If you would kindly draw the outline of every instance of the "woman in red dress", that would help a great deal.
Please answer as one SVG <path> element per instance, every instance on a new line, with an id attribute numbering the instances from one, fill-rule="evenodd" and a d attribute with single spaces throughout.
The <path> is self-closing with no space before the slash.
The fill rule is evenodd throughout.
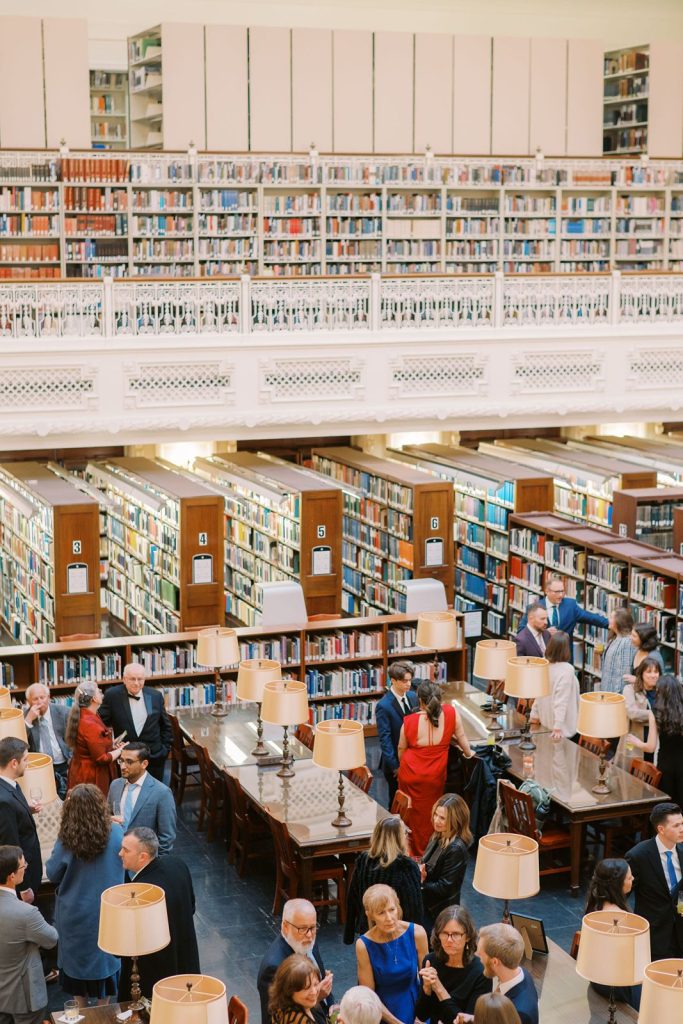
<path id="1" fill-rule="evenodd" d="M 106 797 L 112 780 L 115 776 L 114 764 L 121 753 L 123 741 L 114 748 L 111 729 L 105 725 L 97 713 L 104 697 L 97 683 L 88 681 L 79 684 L 74 695 L 75 702 L 70 712 L 65 733 L 65 741 L 73 751 L 68 774 L 68 791 L 80 783 L 90 783 L 96 785 Z"/>
<path id="2" fill-rule="evenodd" d="M 422 856 L 433 831 L 431 815 L 434 803 L 443 795 L 446 780 L 448 752 L 451 741 L 454 737 L 466 757 L 471 757 L 472 753 L 459 717 L 451 704 L 441 705 L 440 687 L 423 680 L 416 689 L 420 708 L 417 713 L 408 715 L 404 718 L 398 745 L 399 766 L 397 787 L 411 798 L 412 806 L 407 818 L 407 824 L 411 831 L 410 846 L 414 858 Z"/>

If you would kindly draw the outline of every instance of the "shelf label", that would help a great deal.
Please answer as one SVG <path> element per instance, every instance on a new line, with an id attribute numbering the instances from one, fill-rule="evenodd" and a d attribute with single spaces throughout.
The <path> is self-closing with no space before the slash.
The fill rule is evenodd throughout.
<path id="1" fill-rule="evenodd" d="M 431 530 L 438 530 L 439 528 L 439 524 L 440 522 L 439 517 L 433 516 L 430 521 L 431 525 Z"/>
<path id="2" fill-rule="evenodd" d="M 312 549 L 312 575 L 317 576 L 330 575 L 332 572 L 331 555 L 331 548 L 327 546 L 317 546 Z"/>
<path id="3" fill-rule="evenodd" d="M 192 584 L 209 584 L 213 582 L 213 560 L 212 555 L 194 555 L 192 559 Z"/>
<path id="4" fill-rule="evenodd" d="M 71 595 L 76 594 L 84 594 L 88 593 L 88 566 L 84 563 L 70 563 L 67 567 L 67 594 Z M 80 548 L 80 541 L 73 543 L 78 543 Z"/>
<path id="5" fill-rule="evenodd" d="M 316 531 L 318 539 L 325 539 L 326 535 L 326 525 L 318 525 Z"/>
<path id="6" fill-rule="evenodd" d="M 627 524 L 623 523 L 619 523 L 619 536 L 623 537 L 627 537 Z"/>
<path id="7" fill-rule="evenodd" d="M 80 555 L 82 552 L 82 544 L 81 540 L 72 540 L 72 553 L 75 555 Z"/>
<path id="8" fill-rule="evenodd" d="M 208 546 L 208 532 L 199 532 L 198 537 L 198 546 L 203 547 Z"/>

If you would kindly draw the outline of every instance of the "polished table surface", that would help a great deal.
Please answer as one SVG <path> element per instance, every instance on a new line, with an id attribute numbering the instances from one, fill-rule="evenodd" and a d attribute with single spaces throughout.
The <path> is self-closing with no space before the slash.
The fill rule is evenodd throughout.
<path id="1" fill-rule="evenodd" d="M 461 717 L 466 736 L 471 743 L 479 743 L 518 736 L 525 723 L 525 717 L 510 706 L 503 706 L 500 713 L 494 715 L 483 709 L 491 706 L 491 696 L 465 682 L 450 682 L 444 687 L 442 697 L 443 702 L 452 704 Z M 548 731 L 538 724 L 531 729 L 534 733 Z"/>
<path id="2" fill-rule="evenodd" d="M 256 705 L 231 705 L 228 714 L 223 717 L 213 716 L 207 708 L 179 708 L 174 712 L 186 737 L 207 748 L 211 760 L 220 769 L 257 764 L 257 759 L 250 753 L 256 744 Z M 270 755 L 280 758 L 282 751 L 283 727 L 263 723 L 263 738 Z M 292 727 L 289 738 L 290 755 L 296 759 L 311 759 L 311 750 L 294 738 Z"/>
<path id="3" fill-rule="evenodd" d="M 116 1014 L 124 1010 L 130 1005 L 127 1001 L 121 1004 L 117 1003 L 112 1003 L 102 1006 L 97 1006 L 83 1007 L 79 1008 L 79 1015 L 85 1015 L 85 1024 L 121 1024 L 117 1021 Z M 50 1017 L 52 1024 L 63 1024 L 59 1019 L 63 1014 L 64 1010 L 51 1012 Z M 141 1021 L 148 1021 L 148 1016 L 147 1011 L 141 1010 L 138 1015 Z"/>
<path id="4" fill-rule="evenodd" d="M 568 953 L 551 940 L 548 940 L 549 956 L 534 954 L 532 960 L 523 960 L 522 965 L 532 974 L 539 994 L 539 1016 L 541 1021 L 548 1024 L 605 1024 L 608 1016 L 608 1001 L 593 990 L 588 982 L 576 973 L 576 963 Z M 616 1017 L 618 1024 L 631 1024 L 639 1019 L 637 1012 L 626 1004 L 618 1003 Z"/>

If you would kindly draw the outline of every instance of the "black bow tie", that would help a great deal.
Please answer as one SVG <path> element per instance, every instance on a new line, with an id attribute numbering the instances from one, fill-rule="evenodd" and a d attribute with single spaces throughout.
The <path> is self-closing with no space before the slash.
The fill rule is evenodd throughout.
<path id="1" fill-rule="evenodd" d="M 137 696 L 135 695 L 129 694 L 129 699 L 131 699 L 137 701 L 141 700 L 141 696 Z"/>

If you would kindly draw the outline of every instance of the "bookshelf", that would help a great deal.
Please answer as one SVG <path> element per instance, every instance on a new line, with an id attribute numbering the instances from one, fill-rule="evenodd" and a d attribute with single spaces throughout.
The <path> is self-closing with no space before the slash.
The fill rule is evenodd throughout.
<path id="1" fill-rule="evenodd" d="M 90 119 L 92 148 L 97 149 L 127 149 L 129 141 L 128 136 L 128 85 L 126 72 L 90 69 Z"/>
<path id="2" fill-rule="evenodd" d="M 384 196 L 381 189 L 339 184 L 325 186 L 325 273 L 332 275 L 379 272 L 383 269 L 383 255 L 382 251 L 384 234 L 383 205 Z"/>
<path id="3" fill-rule="evenodd" d="M 130 163 L 126 157 L 84 158 L 63 157 L 61 165 L 63 200 L 63 244 L 65 276 L 77 278 L 98 278 L 108 275 L 119 277 L 127 276 L 130 268 L 129 237 L 129 191 L 127 183 Z"/>
<path id="4" fill-rule="evenodd" d="M 453 515 L 453 489 L 449 482 L 436 480 L 427 473 L 347 447 L 313 448 L 312 465 L 314 469 L 343 485 L 349 485 L 359 493 L 344 489 L 342 526 L 344 610 L 349 614 L 370 614 L 402 611 L 405 607 L 404 581 L 414 578 L 436 578 L 444 584 L 450 605 L 453 599 L 453 548 L 451 536 Z"/>
<path id="5" fill-rule="evenodd" d="M 433 652 L 415 648 L 416 617 L 403 615 L 350 619 L 331 619 L 287 629 L 237 628 L 241 659 L 262 657 L 281 661 L 284 673 L 305 680 L 309 693 L 309 709 L 311 725 L 322 719 L 348 717 L 363 721 L 369 735 L 375 734 L 375 704 L 384 693 L 389 665 L 397 659 L 408 659 L 415 665 L 417 678 L 428 677 L 433 671 Z M 75 686 L 84 679 L 97 679 L 104 687 L 120 682 L 124 666 L 134 661 L 143 662 L 149 674 L 147 683 L 163 690 L 168 711 L 184 706 L 211 705 L 215 699 L 214 670 L 196 666 L 196 633 L 182 633 L 0 648 L 0 676 L 16 700 L 22 699 L 27 686 L 36 679 L 45 682 L 55 699 L 70 703 Z M 457 648 L 438 652 L 440 679 L 452 681 L 466 677 L 466 656 L 460 620 L 460 638 Z M 236 668 L 222 670 L 230 703 L 236 702 Z"/>
<path id="6" fill-rule="evenodd" d="M 301 584 L 308 614 L 341 615 L 342 604 L 342 488 L 321 477 L 317 479 L 296 467 L 257 453 L 241 452 L 194 460 L 194 471 L 220 488 L 224 496 L 225 554 L 225 611 L 227 615 L 249 625 L 254 625 L 262 607 L 259 583 L 294 580 Z"/>
<path id="7" fill-rule="evenodd" d="M 679 508 L 683 510 L 683 488 L 678 488 L 648 488 L 625 490 L 615 490 L 613 494 L 613 506 L 612 529 L 616 534 L 645 542 L 669 551 L 675 550 L 680 553 L 680 545 L 674 546 L 674 513 Z"/>
<path id="8" fill-rule="evenodd" d="M 648 152 L 649 46 L 638 46 L 606 52 L 604 57 L 603 100 L 603 154 L 635 154 Z"/>
<path id="9" fill-rule="evenodd" d="M 666 487 L 677 486 L 683 483 L 683 449 L 660 439 L 606 436 L 595 436 L 567 442 L 567 447 L 579 451 L 589 450 L 612 455 L 649 471 L 656 471 L 658 485 Z"/>
<path id="10" fill-rule="evenodd" d="M 161 25 L 128 38 L 128 81 L 130 112 L 130 139 L 132 147 L 138 149 L 161 149 L 163 145 L 163 97 L 162 74 L 162 35 Z"/>
<path id="11" fill-rule="evenodd" d="M 323 273 L 324 245 L 324 223 L 321 190 L 312 189 L 308 184 L 301 186 L 290 184 L 263 185 L 261 228 L 262 234 L 262 273 L 272 276 L 317 276 Z"/>
<path id="12" fill-rule="evenodd" d="M 223 607 L 222 562 L 223 512 L 221 499 L 203 485 L 148 459 L 128 457 L 89 463 L 86 473 L 87 479 L 103 491 L 109 502 L 106 518 L 108 549 L 108 572 L 102 595 L 104 606 L 133 633 L 171 632 L 222 623 L 224 618 Z"/>
<path id="13" fill-rule="evenodd" d="M 61 261 L 60 185 L 50 177 L 47 181 L 38 180 L 28 183 L 1 181 L 0 186 L 0 278 L 36 279 L 41 278 L 57 278 L 61 276 Z"/>
<path id="14" fill-rule="evenodd" d="M 79 491 L 77 486 L 36 462 L 0 464 L 0 617 L 5 627 L 19 644 L 50 642 L 77 632 L 100 634 L 99 588 L 99 505 L 95 500 Z"/>

